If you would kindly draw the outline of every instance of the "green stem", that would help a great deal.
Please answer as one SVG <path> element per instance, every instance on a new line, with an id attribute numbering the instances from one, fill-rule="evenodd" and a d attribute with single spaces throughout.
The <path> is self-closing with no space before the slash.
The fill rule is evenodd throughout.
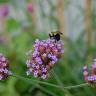
<path id="1" fill-rule="evenodd" d="M 88 86 L 88 83 L 82 83 L 82 84 L 71 86 L 64 87 L 62 88 L 69 89 L 80 88 L 81 87 Z"/>
<path id="2" fill-rule="evenodd" d="M 34 83 L 32 82 L 37 83 L 50 86 L 53 87 L 60 88 L 63 89 L 61 88 L 66 89 L 72 89 L 81 87 L 88 86 L 88 83 L 78 84 L 80 85 L 69 86 L 65 87 L 53 84 L 45 82 L 32 79 L 29 79 L 19 75 L 13 74 L 11 75 L 20 79 L 25 80 L 25 81 L 31 83 L 32 84 Z"/>
<path id="3" fill-rule="evenodd" d="M 64 84 L 62 82 L 58 76 L 53 70 L 52 72 L 54 76 L 54 77 L 60 86 L 62 86 L 62 91 L 67 94 L 69 95 L 67 96 L 72 96 L 68 90 L 67 89 L 63 89 Z"/>

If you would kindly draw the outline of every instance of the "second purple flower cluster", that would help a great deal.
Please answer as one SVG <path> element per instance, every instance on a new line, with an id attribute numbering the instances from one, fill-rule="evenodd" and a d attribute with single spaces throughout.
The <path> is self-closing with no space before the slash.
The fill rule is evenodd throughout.
<path id="1" fill-rule="evenodd" d="M 91 74 L 89 74 L 88 67 L 86 64 L 83 69 L 84 70 L 83 74 L 86 82 L 94 86 L 96 86 L 96 59 L 94 59 L 94 61 L 92 65 Z"/>

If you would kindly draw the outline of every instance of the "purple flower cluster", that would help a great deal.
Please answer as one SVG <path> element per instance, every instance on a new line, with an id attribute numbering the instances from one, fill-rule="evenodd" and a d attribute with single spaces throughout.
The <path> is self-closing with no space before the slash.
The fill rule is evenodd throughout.
<path id="1" fill-rule="evenodd" d="M 29 58 L 26 63 L 28 68 L 27 75 L 33 74 L 35 78 L 36 77 L 39 77 L 43 79 L 44 79 L 48 78 L 49 74 L 49 72 L 51 69 L 59 59 L 64 52 L 64 50 L 62 50 L 63 45 L 64 45 L 62 41 L 61 40 L 57 42 L 55 42 L 55 40 L 50 39 L 39 41 L 38 38 L 35 42 L 34 47 L 34 51 L 32 51 L 34 52 L 30 51 L 26 54 L 30 57 Z"/>
<path id="2" fill-rule="evenodd" d="M 34 11 L 33 8 L 33 6 L 30 2 L 27 6 L 28 11 L 31 13 Z"/>
<path id="3" fill-rule="evenodd" d="M 0 17 L 6 17 L 8 15 L 9 11 L 9 7 L 6 3 L 5 5 L 0 6 Z"/>
<path id="4" fill-rule="evenodd" d="M 8 76 L 9 72 L 8 68 L 9 70 L 9 65 L 8 60 L 3 56 L 4 55 L 0 53 L 0 80 L 6 79 Z"/>
<path id="5" fill-rule="evenodd" d="M 86 82 L 92 85 L 96 85 L 96 59 L 94 59 L 94 61 L 92 65 L 91 75 L 90 73 L 89 75 L 88 66 L 86 64 L 83 68 L 83 74 Z"/>

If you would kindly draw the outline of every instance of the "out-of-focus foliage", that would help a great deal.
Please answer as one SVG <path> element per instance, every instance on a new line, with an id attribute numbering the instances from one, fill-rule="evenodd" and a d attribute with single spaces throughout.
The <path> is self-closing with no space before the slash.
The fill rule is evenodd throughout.
<path id="1" fill-rule="evenodd" d="M 6 3 L 10 0 L 0 0 L 0 3 Z"/>
<path id="2" fill-rule="evenodd" d="M 10 8 L 10 12 L 8 17 L 4 19 L 3 17 L 4 21 L 0 19 L 1 22 L 4 22 L 4 27 L 6 24 L 6 28 L 2 31 L 0 33 L 0 39 L 3 35 L 4 37 L 5 38 L 0 41 L 0 52 L 4 53 L 9 59 L 10 61 L 10 69 L 14 72 L 23 76 L 26 77 L 26 58 L 26 52 L 31 49 L 34 42 L 37 38 L 42 40 L 48 38 L 48 32 L 51 31 L 55 30 L 54 28 L 58 29 L 59 27 L 59 22 L 57 18 L 56 11 L 56 0 L 50 0 L 46 3 L 42 2 L 42 0 L 36 0 L 37 2 L 38 5 L 34 5 L 37 9 L 32 12 L 34 13 L 32 13 L 28 12 L 27 7 L 27 6 L 30 1 L 24 0 L 5 0 L 6 1 L 7 1 Z M 77 37 L 76 37 L 75 41 L 73 37 L 73 33 L 67 33 L 71 36 L 63 38 L 65 44 L 64 47 L 65 52 L 61 59 L 56 65 L 52 71 L 52 73 L 49 79 L 44 81 L 51 83 L 64 86 L 68 86 L 80 84 L 85 82 L 83 78 L 82 69 L 82 68 L 87 61 L 87 56 L 89 52 L 91 55 L 95 55 L 96 51 L 96 45 L 91 46 L 87 47 L 87 44 L 85 39 L 85 35 L 84 28 L 82 28 L 81 32 L 78 37 L 78 33 L 75 33 Z M 92 88 L 93 87 L 86 86 L 82 88 L 71 89 L 69 90 L 63 89 L 47 86 L 40 84 L 30 84 L 30 82 L 27 82 L 14 77 L 9 77 L 8 79 L 4 81 L 0 81 L 0 96 L 96 96 L 96 89 Z M 73 0 L 64 0 L 67 1 L 65 8 L 65 10 L 68 10 L 72 1 L 75 1 Z M 94 14 L 92 18 L 93 19 L 92 23 L 95 29 L 96 23 L 96 17 Z M 34 11 L 35 11 L 39 14 L 36 16 L 40 19 L 34 18 L 33 17 L 33 16 L 35 12 Z M 83 11 L 80 13 L 80 17 L 81 16 L 85 15 Z M 76 17 L 74 20 L 76 21 L 80 19 L 78 15 L 76 20 Z M 0 0 L 0 3 L 3 4 L 4 0 Z M 49 5 L 49 9 L 45 10 L 46 5 L 48 7 Z M 33 77 L 31 76 L 27 78 L 33 79 Z M 89 67 L 91 63 L 92 62 L 88 62 Z M 74 23 L 74 26 L 78 23 L 74 22 Z M 71 30 L 70 26 L 67 27 Z M 84 10 L 82 8 L 80 9 L 78 10 Z M 35 0 L 32 0 L 32 2 L 35 1 Z M 70 21 L 70 17 L 68 20 Z"/>

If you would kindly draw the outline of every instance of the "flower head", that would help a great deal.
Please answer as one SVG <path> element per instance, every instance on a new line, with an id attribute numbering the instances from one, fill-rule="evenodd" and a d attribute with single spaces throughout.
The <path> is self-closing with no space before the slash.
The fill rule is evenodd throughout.
<path id="1" fill-rule="evenodd" d="M 4 55 L 0 53 L 0 80 L 6 79 L 8 77 L 9 73 L 9 63 L 7 59 L 3 56 Z"/>
<path id="2" fill-rule="evenodd" d="M 87 65 L 83 67 L 83 74 L 86 82 L 93 86 L 96 86 L 96 59 L 94 59 L 94 61 L 92 65 L 91 74 L 89 74 L 88 67 Z"/>
<path id="3" fill-rule="evenodd" d="M 8 15 L 9 11 L 9 6 L 7 5 L 4 5 L 0 6 L 0 17 L 6 17 Z"/>
<path id="4" fill-rule="evenodd" d="M 63 46 L 63 42 L 61 40 L 57 42 L 55 42 L 55 41 L 51 39 L 43 40 L 41 41 L 37 39 L 35 42 L 34 47 L 34 51 L 32 52 L 33 51 L 29 51 L 27 55 L 29 55 L 29 58 L 26 63 L 28 68 L 27 75 L 32 74 L 35 76 L 33 77 L 39 77 L 43 79 L 44 79 L 48 78 L 49 74 L 49 72 L 51 69 L 56 63 L 59 59 L 63 53 L 64 51 L 62 49 Z"/>
<path id="5" fill-rule="evenodd" d="M 30 2 L 27 6 L 28 11 L 31 13 L 33 12 L 33 6 Z"/>

